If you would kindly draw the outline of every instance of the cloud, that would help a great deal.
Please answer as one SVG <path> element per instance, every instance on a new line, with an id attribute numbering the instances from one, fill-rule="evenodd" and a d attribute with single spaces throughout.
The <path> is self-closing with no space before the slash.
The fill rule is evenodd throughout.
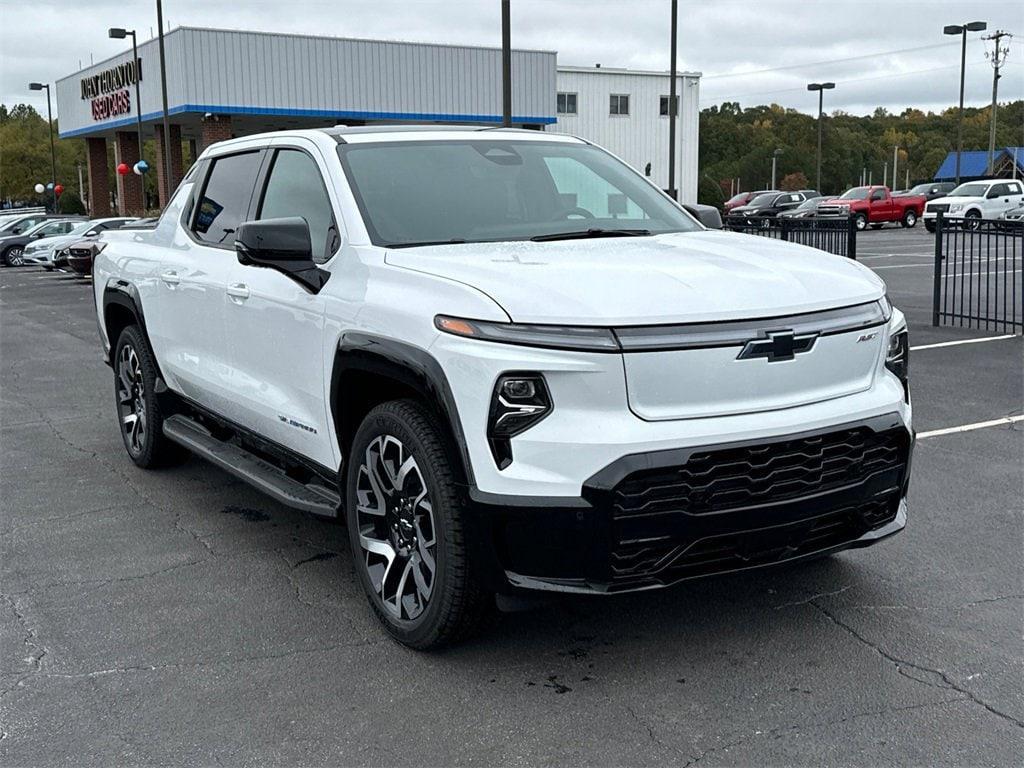
<path id="1" fill-rule="evenodd" d="M 942 35 L 942 25 L 983 18 L 992 30 L 1000 28 L 1017 33 L 1000 88 L 1003 99 L 1024 97 L 1024 37 L 1018 0 L 987 0 L 966 5 L 954 0 L 897 3 L 866 0 L 857 3 L 769 0 L 717 0 L 716 2 L 680 2 L 679 67 L 703 72 L 702 104 L 736 100 L 745 105 L 773 102 L 812 113 L 816 107 L 815 96 L 805 90 L 807 81 L 834 80 L 838 88 L 826 94 L 826 108 L 866 114 L 879 105 L 896 112 L 908 106 L 936 110 L 955 104 L 958 97 L 958 48 L 956 39 Z M 500 6 L 496 0 L 255 0 L 222 4 L 201 0 L 164 0 L 165 20 L 171 24 L 372 38 L 500 45 Z M 155 27 L 155 3 L 106 0 L 5 2 L 0 7 L 0 103 L 28 102 L 45 111 L 45 97 L 26 91 L 29 80 L 54 80 L 124 50 L 124 42 L 106 38 L 109 26 L 135 27 L 145 39 Z M 558 51 L 560 63 L 668 69 L 669 0 L 512 0 L 513 46 Z M 976 33 L 969 41 L 966 83 L 967 104 L 982 105 L 990 100 L 992 70 L 983 57 L 986 45 Z"/>

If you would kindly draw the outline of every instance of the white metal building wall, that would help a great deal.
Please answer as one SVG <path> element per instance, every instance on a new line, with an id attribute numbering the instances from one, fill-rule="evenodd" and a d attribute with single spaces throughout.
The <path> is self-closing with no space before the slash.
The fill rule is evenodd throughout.
<path id="1" fill-rule="evenodd" d="M 347 120 L 392 120 L 472 122 L 501 122 L 501 49 L 493 48 L 247 32 L 183 27 L 166 34 L 169 105 L 171 115 L 185 112 Z M 548 51 L 512 50 L 513 122 L 544 124 L 553 122 L 556 54 Z M 81 98 L 79 80 L 131 59 L 130 51 L 57 81 L 56 90 L 61 136 L 86 135 L 135 124 L 134 90 L 131 114 L 97 122 L 92 119 L 89 102 Z M 138 47 L 144 76 L 141 80 L 143 120 L 157 120 L 160 108 L 160 73 L 156 41 L 147 41 Z"/>
<path id="2" fill-rule="evenodd" d="M 632 71 L 619 69 L 558 66 L 556 92 L 577 94 L 577 115 L 557 114 L 557 122 L 545 130 L 573 134 L 602 146 L 621 158 L 643 174 L 647 163 L 651 163 L 651 180 L 663 189 L 668 189 L 668 154 L 669 118 L 660 114 L 660 97 L 669 95 L 670 77 L 667 73 Z M 699 73 L 686 72 L 678 75 L 679 109 L 677 131 L 676 181 L 681 201 L 695 203 L 697 199 L 699 122 Z M 629 94 L 629 115 L 610 115 L 610 98 L 612 94 Z"/>

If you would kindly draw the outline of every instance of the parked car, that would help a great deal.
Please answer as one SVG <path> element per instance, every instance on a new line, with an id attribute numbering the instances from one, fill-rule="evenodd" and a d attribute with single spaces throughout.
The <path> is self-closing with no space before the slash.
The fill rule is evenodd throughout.
<path id="1" fill-rule="evenodd" d="M 0 259 L 4 266 L 10 267 L 21 266 L 23 262 L 23 253 L 26 246 L 30 243 L 40 239 L 57 235 L 67 234 L 78 225 L 86 219 L 82 217 L 68 217 L 64 218 L 51 218 L 45 219 L 18 234 L 4 235 L 0 232 Z"/>
<path id="2" fill-rule="evenodd" d="M 749 224 L 761 221 L 767 223 L 767 219 L 787 210 L 794 209 L 806 200 L 806 195 L 801 192 L 767 192 L 755 197 L 747 204 L 735 207 L 729 211 L 728 218 L 733 221 L 740 220 Z"/>
<path id="3" fill-rule="evenodd" d="M 924 215 L 925 225 L 929 232 L 935 231 L 935 218 L 940 210 L 950 219 L 967 228 L 977 228 L 983 220 L 996 221 L 1003 212 L 1014 208 L 1024 200 L 1024 186 L 1020 180 L 991 179 L 963 183 L 944 197 L 938 198 L 928 203 Z"/>
<path id="4" fill-rule="evenodd" d="M 827 202 L 827 198 L 819 196 L 807 199 L 794 208 L 782 211 L 778 215 L 779 218 L 803 218 L 821 216 L 820 208 L 823 203 Z"/>
<path id="5" fill-rule="evenodd" d="M 61 249 L 56 258 L 66 268 L 81 276 L 89 276 L 92 272 L 94 257 L 106 243 L 95 239 L 77 241 Z"/>
<path id="6" fill-rule="evenodd" d="M 894 196 L 919 195 L 925 197 L 926 202 L 946 195 L 955 188 L 956 184 L 953 182 L 929 182 L 916 185 L 908 190 L 903 190 L 893 193 Z"/>
<path id="7" fill-rule="evenodd" d="M 1005 211 L 999 216 L 998 221 L 1004 224 L 1011 225 L 1016 225 L 1024 222 L 1024 201 L 1023 201 L 1015 207 Z"/>
<path id="8" fill-rule="evenodd" d="M 52 271 L 56 265 L 53 260 L 56 254 L 70 244 L 83 239 L 97 238 L 104 231 L 122 226 L 127 223 L 136 220 L 132 217 L 108 217 L 79 222 L 72 230 L 65 234 L 46 237 L 41 238 L 25 246 L 22 255 L 22 264 L 43 266 L 47 271 Z"/>
<path id="9" fill-rule="evenodd" d="M 865 230 L 869 225 L 873 228 L 880 228 L 886 223 L 898 223 L 904 227 L 913 228 L 923 213 L 926 201 L 924 197 L 919 195 L 893 196 L 888 187 L 874 185 L 851 188 L 840 197 L 823 202 L 818 210 L 821 215 L 852 215 L 858 230 Z"/>
<path id="10" fill-rule="evenodd" d="M 9 236 L 18 235 L 23 233 L 45 220 L 52 217 L 44 212 L 35 211 L 30 213 L 5 216 L 2 222 L 0 222 L 0 238 Z"/>
<path id="11" fill-rule="evenodd" d="M 738 193 L 724 203 L 723 208 L 726 215 L 733 209 L 739 206 L 747 204 L 755 197 L 759 195 L 771 192 L 777 192 L 777 190 L 759 190 L 755 191 L 743 192 Z"/>
<path id="12" fill-rule="evenodd" d="M 641 175 L 599 148 L 568 135 L 484 128 L 367 126 L 255 134 L 209 146 L 179 186 L 156 228 L 111 230 L 94 262 L 93 285 L 104 355 L 114 374 L 116 422 L 130 460 L 143 469 L 174 461 L 185 448 L 297 509 L 346 519 L 355 575 L 385 629 L 404 644 L 425 649 L 461 638 L 484 617 L 496 594 L 528 590 L 601 594 L 662 587 L 688 579 L 871 545 L 904 529 L 912 441 L 906 320 L 888 301 L 882 280 L 862 264 L 794 243 L 705 228 Z"/>

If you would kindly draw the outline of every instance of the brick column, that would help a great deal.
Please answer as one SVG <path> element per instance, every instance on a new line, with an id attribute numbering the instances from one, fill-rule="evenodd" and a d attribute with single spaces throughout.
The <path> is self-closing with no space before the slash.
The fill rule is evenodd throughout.
<path id="1" fill-rule="evenodd" d="M 119 214 L 123 216 L 135 215 L 140 217 L 145 209 L 143 183 L 143 178 L 132 171 L 123 176 L 117 174 L 118 210 Z M 126 163 L 131 170 L 140 158 L 140 154 L 137 133 L 117 131 L 115 135 L 115 164 Z"/>
<path id="2" fill-rule="evenodd" d="M 227 140 L 233 138 L 232 127 L 232 123 L 230 115 L 220 115 L 209 118 L 204 118 L 201 124 L 201 133 L 197 149 L 200 154 L 209 146 L 216 142 Z"/>
<path id="3" fill-rule="evenodd" d="M 183 163 L 180 125 L 170 124 L 170 139 L 169 143 L 171 158 L 171 178 L 168 182 L 165 177 L 164 137 L 162 124 L 158 122 L 155 126 L 156 132 L 156 156 L 154 160 L 157 171 L 157 180 L 160 208 L 164 208 L 183 176 Z"/>
<path id="4" fill-rule="evenodd" d="M 91 137 L 86 139 L 87 153 L 89 211 L 92 217 L 107 217 L 111 215 L 108 161 L 106 139 L 99 137 Z"/>

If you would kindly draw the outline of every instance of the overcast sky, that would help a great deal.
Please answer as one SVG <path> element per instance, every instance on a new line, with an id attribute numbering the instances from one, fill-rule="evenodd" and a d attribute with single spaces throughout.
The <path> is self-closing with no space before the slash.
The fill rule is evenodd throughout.
<path id="1" fill-rule="evenodd" d="M 960 39 L 942 35 L 943 25 L 985 19 L 989 31 L 968 36 L 966 102 L 978 106 L 990 102 L 992 73 L 984 52 L 992 46 L 980 37 L 1000 28 L 1016 34 L 1000 86 L 1000 100 L 1024 98 L 1024 4 L 1019 0 L 932 0 L 928 2 L 801 0 L 719 0 L 699 2 L 680 0 L 679 68 L 703 72 L 702 106 L 735 99 L 745 106 L 773 102 L 813 113 L 816 99 L 804 87 L 813 80 L 833 80 L 838 88 L 826 94 L 826 111 L 841 109 L 861 115 L 880 105 L 896 112 L 907 106 L 937 110 L 957 103 Z M 500 45 L 500 2 L 491 0 L 164 0 L 165 22 L 173 26 L 200 26 L 355 37 L 493 45 Z M 109 26 L 135 27 L 145 39 L 156 26 L 154 0 L 0 0 L 0 103 L 28 102 L 45 111 L 45 96 L 26 91 L 31 80 L 51 81 L 123 50 L 124 42 L 106 38 Z M 560 64 L 668 69 L 670 0 L 512 0 L 513 46 L 557 50 Z"/>

